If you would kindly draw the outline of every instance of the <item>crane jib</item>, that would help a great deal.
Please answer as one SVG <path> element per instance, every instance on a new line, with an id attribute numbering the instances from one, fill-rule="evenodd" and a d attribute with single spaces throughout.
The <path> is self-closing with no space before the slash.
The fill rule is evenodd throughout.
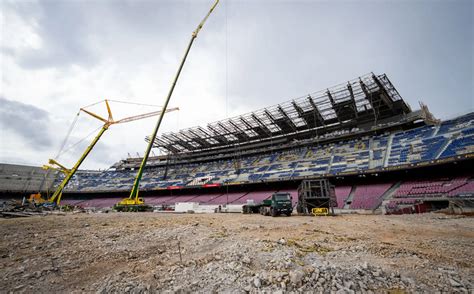
<path id="1" fill-rule="evenodd" d="M 219 2 L 219 0 L 216 0 L 204 18 L 193 33 L 180 64 L 169 91 L 164 104 L 163 109 L 159 117 L 151 136 L 149 137 L 150 139 L 142 161 L 136 176 L 134 182 L 129 198 L 127 198 L 118 203 L 118 207 L 119 206 L 135 205 L 132 203 L 134 202 L 138 205 L 139 202 L 143 202 L 139 197 L 139 188 L 141 179 L 143 174 L 143 170 L 146 164 L 151 150 L 163 118 L 164 114 L 166 111 L 167 107 L 185 62 L 193 43 L 199 32 L 202 28 L 205 22 L 208 18 Z"/>

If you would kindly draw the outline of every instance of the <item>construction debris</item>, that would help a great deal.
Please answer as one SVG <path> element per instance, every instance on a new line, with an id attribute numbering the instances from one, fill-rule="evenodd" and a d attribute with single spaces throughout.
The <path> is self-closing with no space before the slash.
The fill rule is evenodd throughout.
<path id="1" fill-rule="evenodd" d="M 50 206 L 36 205 L 27 201 L 22 201 L 13 199 L 11 200 L 5 200 L 0 203 L 0 217 L 7 218 L 27 217 L 34 216 L 43 216 L 51 214 L 60 215 L 65 215 L 64 212 L 82 212 L 85 210 L 75 206 L 68 205 L 57 208 L 54 208 Z"/>
<path id="2" fill-rule="evenodd" d="M 45 215 L 46 213 L 45 208 L 36 206 L 35 205 L 25 201 L 15 200 L 7 200 L 1 202 L 0 207 L 0 217 L 25 217 L 41 215 Z"/>
<path id="3" fill-rule="evenodd" d="M 225 214 L 158 214 L 90 213 L 76 214 L 68 213 L 63 217 L 47 215 L 39 222 L 32 218 L 14 219 L 1 219 L 0 265 L 2 289 L 6 292 L 129 293 L 307 293 L 471 293 L 474 289 L 473 269 L 474 253 L 472 249 L 474 224 L 470 218 L 457 218 L 439 219 L 438 215 L 381 216 L 351 215 L 334 218 L 312 218 L 296 216 L 289 218 L 270 218 L 259 215 Z"/>

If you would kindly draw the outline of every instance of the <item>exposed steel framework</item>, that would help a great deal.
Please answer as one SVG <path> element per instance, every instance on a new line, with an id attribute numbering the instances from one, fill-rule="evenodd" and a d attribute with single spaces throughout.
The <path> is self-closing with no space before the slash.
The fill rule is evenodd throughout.
<path id="1" fill-rule="evenodd" d="M 320 134 L 339 127 L 377 121 L 386 118 L 410 113 L 411 109 L 403 100 L 386 75 L 375 75 L 371 73 L 334 87 L 263 109 L 235 117 L 208 124 L 207 127 L 197 127 L 186 129 L 171 133 L 166 133 L 154 139 L 154 146 L 171 153 L 196 152 L 213 149 L 235 146 L 297 134 L 311 133 L 316 131 Z"/>

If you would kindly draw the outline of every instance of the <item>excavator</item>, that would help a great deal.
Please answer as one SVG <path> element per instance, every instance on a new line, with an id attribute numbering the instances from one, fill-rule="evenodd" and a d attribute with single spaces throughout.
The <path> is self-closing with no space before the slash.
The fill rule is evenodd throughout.
<path id="1" fill-rule="evenodd" d="M 56 159 L 50 159 L 48 164 L 43 166 L 44 170 L 53 169 L 62 172 L 65 176 L 52 195 L 49 199 L 43 199 L 40 193 L 31 194 L 27 201 L 36 205 L 47 206 L 59 206 L 61 201 L 63 191 L 82 163 L 86 158 L 104 133 L 112 125 L 126 123 L 159 115 L 166 113 L 179 110 L 179 108 L 175 107 L 168 109 L 141 114 L 124 118 L 118 120 L 114 120 L 110 106 L 109 100 L 104 100 L 97 103 L 96 104 L 104 102 L 107 109 L 108 117 L 105 118 L 82 107 L 76 116 L 83 112 L 103 122 L 104 123 L 99 132 L 85 150 L 73 167 L 69 169 L 55 160 Z"/>
<path id="2" fill-rule="evenodd" d="M 194 41 L 197 37 L 204 24 L 219 2 L 219 0 L 216 0 L 204 18 L 193 32 L 191 38 L 185 51 L 184 57 L 182 59 L 170 89 L 164 103 L 163 109 L 159 117 L 151 136 L 145 152 L 140 166 L 134 181 L 134 183 L 129 197 L 122 200 L 113 207 L 119 211 L 140 211 L 147 210 L 148 208 L 143 199 L 144 198 L 139 197 L 139 192 L 140 182 L 142 178 L 144 169 L 161 123 L 165 112 L 167 111 L 167 107 L 177 82 L 187 57 Z"/>

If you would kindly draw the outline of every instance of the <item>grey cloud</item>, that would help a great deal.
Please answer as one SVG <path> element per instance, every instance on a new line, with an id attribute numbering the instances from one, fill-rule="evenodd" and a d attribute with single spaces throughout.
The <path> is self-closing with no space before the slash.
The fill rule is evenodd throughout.
<path id="1" fill-rule="evenodd" d="M 37 9 L 34 9 L 32 3 L 16 3 L 14 9 L 19 12 L 25 21 L 35 28 L 42 41 L 42 48 L 38 49 L 33 49 L 22 52 L 5 52 L 15 56 L 18 60 L 18 64 L 27 69 L 37 69 L 55 67 L 65 67 L 75 64 L 85 65 L 90 66 L 96 63 L 97 58 L 94 54 L 92 49 L 88 47 L 88 39 L 92 32 L 87 29 L 87 21 L 84 14 L 85 12 L 79 2 L 73 1 L 39 1 Z"/>
<path id="2" fill-rule="evenodd" d="M 81 169 L 100 168 L 105 166 L 109 166 L 113 163 L 117 161 L 123 153 L 104 142 L 103 138 L 97 143 L 81 165 L 80 167 Z M 68 150 L 63 154 L 59 157 L 60 161 L 68 162 L 67 164 L 71 166 L 75 164 L 79 157 L 83 154 L 87 147 L 91 142 L 93 137 L 97 135 L 94 133 L 90 138 L 85 140 L 73 148 Z"/>
<path id="3" fill-rule="evenodd" d="M 263 1 L 247 2 L 233 1 L 228 9 L 229 53 L 229 104 L 263 107 L 341 83 L 369 72 L 386 73 L 403 96 L 415 108 L 420 100 L 424 101 L 437 116 L 444 118 L 473 109 L 473 78 L 473 1 L 417 1 L 413 2 L 381 1 L 340 1 L 322 2 L 318 1 L 278 2 L 271 5 Z M 446 103 L 446 99 L 455 99 L 457 103 Z"/>
<path id="4" fill-rule="evenodd" d="M 115 162 L 118 161 L 119 155 L 121 153 L 113 149 L 113 146 L 108 146 L 110 145 L 103 142 L 99 142 L 94 148 L 90 156 L 90 160 L 94 162 L 99 163 L 106 166 L 111 164 L 111 162 Z"/>
<path id="5" fill-rule="evenodd" d="M 153 1 L 46 1 L 38 1 L 37 6 L 27 2 L 11 4 L 15 11 L 38 33 L 42 40 L 43 48 L 36 50 L 31 49 L 25 52 L 12 52 L 3 47 L 1 51 L 5 54 L 16 56 L 18 64 L 27 69 L 38 69 L 50 67 L 64 67 L 75 64 L 87 67 L 94 66 L 102 56 L 98 53 L 103 50 L 114 51 L 124 50 L 130 53 L 129 60 L 137 62 L 146 62 L 148 57 L 142 57 L 143 53 L 156 54 L 156 49 L 175 46 L 177 41 L 180 46 L 180 41 L 187 42 L 182 36 L 189 35 L 205 12 L 208 3 Z M 194 20 L 190 27 L 190 19 Z"/>
<path id="6" fill-rule="evenodd" d="M 195 111 L 200 113 L 189 118 L 184 114 L 190 100 L 203 98 L 197 95 L 207 95 L 206 90 L 196 93 L 190 90 L 190 83 L 206 79 L 209 85 L 209 96 L 219 100 L 217 112 L 235 115 L 275 104 L 341 83 L 372 71 L 387 74 L 404 99 L 416 109 L 418 100 L 425 102 L 436 116 L 443 118 L 464 113 L 473 109 L 474 82 L 473 69 L 473 0 L 439 1 L 304 1 L 226 0 L 221 2 L 202 30 L 191 51 L 171 103 L 182 107 L 180 127 L 209 122 L 210 105 L 196 106 Z M 16 56 L 15 62 L 28 70 L 49 67 L 59 67 L 58 76 L 73 75 L 75 71 L 67 72 L 65 67 L 75 63 L 88 68 L 99 63 L 107 75 L 111 68 L 114 76 L 98 76 L 98 89 L 103 78 L 109 88 L 107 80 L 126 80 L 126 76 L 152 76 L 162 93 L 149 93 L 160 98 L 165 95 L 190 35 L 213 1 L 123 0 L 75 1 L 42 0 L 37 2 L 14 1 L 15 11 L 39 33 L 44 42 L 45 48 L 19 55 L 19 51 L 3 49 L 1 54 Z M 211 68 L 220 75 L 198 76 L 199 68 Z M 61 106 L 66 110 L 68 104 L 83 105 L 77 101 L 65 101 Z M 138 144 L 131 148 L 141 152 L 143 144 Z M 69 89 L 62 89 L 61 96 L 68 97 Z M 5 71 L 4 76 L 9 77 L 10 73 Z M 112 143 L 109 149 L 116 150 Z"/>
<path id="7" fill-rule="evenodd" d="M 0 96 L 0 125 L 3 130 L 10 130 L 22 138 L 36 148 L 42 150 L 52 146 L 52 138 L 48 131 L 49 123 L 50 121 L 48 112 L 32 105 L 22 103 L 10 100 Z M 8 140 L 8 138 L 0 138 L 5 144 Z"/>

